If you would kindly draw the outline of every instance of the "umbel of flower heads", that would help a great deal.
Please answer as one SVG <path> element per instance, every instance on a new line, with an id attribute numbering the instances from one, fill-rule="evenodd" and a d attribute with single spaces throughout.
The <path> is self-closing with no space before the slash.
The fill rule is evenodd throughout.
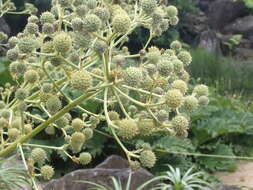
<path id="1" fill-rule="evenodd" d="M 2 138 L 0 156 L 4 156 L 15 149 L 24 146 L 34 147 L 27 161 L 31 175 L 39 174 L 33 165 L 41 167 L 40 174 L 45 179 L 49 179 L 53 176 L 54 170 L 48 159 L 45 149 L 55 149 L 60 151 L 75 162 L 85 165 L 92 161 L 92 155 L 84 148 L 87 141 L 91 140 L 95 131 L 108 131 L 125 153 L 131 167 L 135 170 L 141 166 L 152 168 L 157 159 L 149 143 L 136 144 L 136 150 L 128 150 L 123 143 L 129 141 L 134 142 L 147 136 L 151 136 L 159 132 L 160 134 L 178 136 L 184 138 L 188 136 L 189 113 L 198 107 L 208 103 L 208 88 L 204 85 L 197 85 L 190 93 L 188 87 L 189 75 L 186 70 L 192 60 L 191 55 L 184 49 L 179 41 L 175 41 L 170 44 L 170 48 L 165 50 L 149 45 L 150 41 L 178 23 L 178 9 L 173 6 L 167 6 L 154 0 L 127 1 L 99 0 L 52 0 L 52 10 L 42 13 L 39 17 L 31 15 L 24 30 L 15 37 L 9 37 L 7 57 L 12 61 L 9 68 L 16 85 L 12 86 L 7 85 L 1 89 L 2 102 L 0 102 L 1 114 L 0 122 Z M 136 54 L 131 54 L 123 44 L 128 40 L 128 36 L 136 27 L 146 27 L 150 32 L 150 37 L 142 49 Z M 54 147 L 38 145 L 31 145 L 25 142 L 44 130 L 49 135 L 61 134 L 65 140 L 61 147 Z M 88 100 L 93 100 L 104 106 L 100 113 L 93 113 L 83 107 L 83 103 Z M 75 108 L 80 111 L 80 117 L 73 118 L 69 112 Z M 74 100 L 66 91 L 72 91 L 81 95 Z M 38 114 L 34 114 L 33 110 L 37 110 Z"/>

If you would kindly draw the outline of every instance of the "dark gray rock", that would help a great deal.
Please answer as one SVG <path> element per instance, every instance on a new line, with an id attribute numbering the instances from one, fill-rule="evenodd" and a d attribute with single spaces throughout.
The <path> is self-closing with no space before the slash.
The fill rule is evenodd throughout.
<path id="1" fill-rule="evenodd" d="M 200 47 L 205 49 L 209 52 L 211 52 L 217 54 L 221 54 L 221 41 L 218 37 L 216 33 L 212 30 L 209 30 L 205 31 L 200 34 L 199 45 Z"/>
<path id="2" fill-rule="evenodd" d="M 208 12 L 209 23 L 212 28 L 219 31 L 223 29 L 223 27 L 232 22 L 236 19 L 243 16 L 248 15 L 247 10 L 243 2 L 239 1 L 223 0 L 217 0 L 210 4 L 210 6 Z"/>
<path id="3" fill-rule="evenodd" d="M 224 28 L 224 32 L 228 33 L 239 34 L 243 34 L 244 36 L 248 36 L 252 35 L 253 31 L 253 16 L 251 15 L 252 16 L 248 16 L 236 19 L 234 22 L 228 25 Z"/>
<path id="4" fill-rule="evenodd" d="M 83 180 L 90 181 L 111 186 L 111 179 L 110 181 L 111 176 L 115 177 L 115 178 L 120 180 L 123 186 L 125 186 L 127 182 L 130 173 L 132 173 L 132 178 L 131 189 L 134 190 L 139 186 L 145 182 L 153 178 L 153 175 L 144 169 L 140 169 L 136 171 L 131 171 L 128 167 L 127 161 L 122 158 L 118 156 L 111 156 L 102 163 L 93 169 L 83 169 L 72 172 L 66 175 L 59 179 L 50 181 L 47 185 L 44 186 L 43 190 L 83 190 L 91 187 L 90 185 L 76 182 L 79 180 Z M 147 190 L 151 188 L 147 187 Z"/>
<path id="5" fill-rule="evenodd" d="M 6 33 L 8 35 L 10 35 L 11 31 L 9 26 L 6 22 L 4 18 L 5 17 L 0 17 L 0 31 Z"/>

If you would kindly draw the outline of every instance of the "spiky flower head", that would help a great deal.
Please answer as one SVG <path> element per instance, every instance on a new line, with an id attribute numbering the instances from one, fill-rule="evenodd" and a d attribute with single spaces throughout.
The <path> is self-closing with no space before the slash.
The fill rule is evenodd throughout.
<path id="1" fill-rule="evenodd" d="M 179 21 L 179 19 L 176 15 L 175 17 L 171 17 L 169 20 L 170 24 L 173 26 L 177 25 Z"/>
<path id="2" fill-rule="evenodd" d="M 42 24 L 49 23 L 53 24 L 55 21 L 55 16 L 50 12 L 46 12 L 42 13 L 40 17 L 40 21 Z"/>
<path id="3" fill-rule="evenodd" d="M 54 173 L 54 168 L 52 166 L 46 165 L 42 167 L 41 170 L 41 176 L 46 180 L 50 180 L 53 176 L 55 172 Z"/>
<path id="4" fill-rule="evenodd" d="M 206 96 L 200 96 L 198 99 L 198 103 L 203 106 L 204 106 L 208 105 L 209 101 L 209 98 Z"/>
<path id="5" fill-rule="evenodd" d="M 39 78 L 38 72 L 32 69 L 31 69 L 27 71 L 26 71 L 24 75 L 24 80 L 29 83 L 33 83 L 32 84 L 36 82 Z"/>
<path id="6" fill-rule="evenodd" d="M 44 149 L 40 148 L 34 148 L 31 153 L 31 157 L 34 161 L 36 163 L 42 164 L 46 161 L 47 157 L 47 155 Z"/>
<path id="7" fill-rule="evenodd" d="M 154 121 L 151 119 L 142 119 L 138 121 L 138 124 L 139 134 L 143 136 L 148 136 L 152 134 L 153 132 L 154 126 L 155 128 Z"/>
<path id="8" fill-rule="evenodd" d="M 8 50 L 6 55 L 9 60 L 12 61 L 16 61 L 18 59 L 19 55 L 19 49 L 17 48 L 12 48 L 14 49 L 10 49 Z"/>
<path id="9" fill-rule="evenodd" d="M 113 120 L 111 121 L 115 120 L 119 120 L 119 114 L 115 111 L 109 111 L 108 113 L 110 120 Z"/>
<path id="10" fill-rule="evenodd" d="M 82 131 L 85 136 L 86 139 L 91 139 L 93 136 L 93 129 L 89 128 L 86 128 Z"/>
<path id="11" fill-rule="evenodd" d="M 172 62 L 174 66 L 174 71 L 177 73 L 179 73 L 183 71 L 184 66 L 183 62 L 177 59 L 173 60 Z"/>
<path id="12" fill-rule="evenodd" d="M 199 102 L 198 104 L 198 99 L 196 97 L 192 96 L 186 96 L 184 99 L 183 107 L 189 111 L 191 111 L 195 110 L 198 106 Z"/>
<path id="13" fill-rule="evenodd" d="M 86 16 L 83 21 L 84 22 L 83 27 L 84 30 L 88 32 L 95 32 L 101 28 L 102 23 L 100 19 L 97 15 L 93 14 L 90 14 L 86 15 Z"/>
<path id="14" fill-rule="evenodd" d="M 158 48 L 154 47 L 150 47 L 148 50 L 148 52 L 145 56 L 148 60 L 149 62 L 155 64 L 159 61 L 161 54 L 161 53 Z"/>
<path id="15" fill-rule="evenodd" d="M 109 13 L 108 9 L 100 7 L 98 7 L 94 9 L 94 14 L 98 16 L 101 20 L 105 22 L 105 21 L 109 20 L 110 16 L 110 11 Z"/>
<path id="16" fill-rule="evenodd" d="M 141 7 L 143 11 L 147 14 L 149 14 L 153 13 L 153 12 L 157 6 L 157 1 L 155 0 L 141 0 Z"/>
<path id="17" fill-rule="evenodd" d="M 183 96 L 181 92 L 179 91 L 181 90 L 175 89 L 171 89 L 173 90 L 169 90 L 165 95 L 164 98 L 167 104 L 170 108 L 175 109 L 181 106 L 183 101 Z"/>
<path id="18" fill-rule="evenodd" d="M 71 125 L 74 129 L 76 131 L 81 131 L 81 130 L 84 126 L 85 125 L 84 121 L 79 118 L 75 118 L 72 122 Z"/>
<path id="19" fill-rule="evenodd" d="M 53 41 L 54 45 L 56 51 L 60 53 L 64 53 L 68 52 L 71 48 L 72 42 L 71 38 L 67 33 L 63 32 L 62 32 L 58 34 L 54 37 Z"/>
<path id="20" fill-rule="evenodd" d="M 28 23 L 38 23 L 39 22 L 39 18 L 35 15 L 32 15 L 28 17 Z"/>
<path id="21" fill-rule="evenodd" d="M 92 77 L 87 71 L 83 70 L 79 70 L 75 72 L 71 75 L 71 79 L 70 81 L 72 88 L 80 91 L 85 91 L 90 87 L 92 86 L 93 81 Z"/>
<path id="22" fill-rule="evenodd" d="M 171 122 L 172 122 L 172 127 L 175 129 L 176 133 L 180 133 L 184 130 L 187 130 L 189 125 L 189 122 L 187 118 L 182 115 L 178 115 L 174 117 Z"/>
<path id="23" fill-rule="evenodd" d="M 129 17 L 126 13 L 121 13 L 117 15 L 113 18 L 112 23 L 113 28 L 115 32 L 122 33 L 122 34 L 126 33 L 129 29 L 131 25 L 131 19 Z"/>
<path id="24" fill-rule="evenodd" d="M 37 24 L 35 23 L 28 23 L 25 28 L 25 32 L 27 32 L 29 34 L 37 34 L 39 32 L 39 28 Z"/>
<path id="25" fill-rule="evenodd" d="M 138 86 L 143 79 L 143 73 L 141 69 L 137 67 L 129 67 L 124 71 L 123 76 L 123 78 L 126 83 L 131 86 Z"/>
<path id="26" fill-rule="evenodd" d="M 8 136 L 11 141 L 15 141 L 19 136 L 20 135 L 20 131 L 16 128 L 11 128 L 9 129 L 8 130 Z"/>
<path id="27" fill-rule="evenodd" d="M 185 82 L 182 80 L 176 80 L 171 84 L 173 85 L 171 85 L 173 89 L 177 89 L 180 90 L 181 93 L 184 94 L 187 92 L 188 88 L 186 82 Z"/>
<path id="28" fill-rule="evenodd" d="M 51 125 L 51 126 L 46 127 L 45 129 L 45 133 L 49 135 L 54 135 L 55 133 L 55 127 Z"/>
<path id="29" fill-rule="evenodd" d="M 140 162 L 143 167 L 151 168 L 155 165 L 156 161 L 156 157 L 154 153 L 155 152 L 153 152 L 150 150 L 145 150 L 143 151 L 142 151 L 139 158 Z"/>
<path id="30" fill-rule="evenodd" d="M 136 121 L 131 119 L 124 119 L 120 121 L 119 120 L 118 127 L 119 127 L 118 130 L 118 135 L 123 138 L 126 139 L 131 139 L 137 135 L 138 135 L 139 131 L 138 126 Z"/>
<path id="31" fill-rule="evenodd" d="M 33 128 L 31 124 L 25 124 L 24 126 L 24 130 L 25 134 L 30 134 L 28 133 L 32 132 Z"/>
<path id="32" fill-rule="evenodd" d="M 55 31 L 54 25 L 50 23 L 46 23 L 42 25 L 42 33 L 49 35 L 54 33 Z"/>
<path id="33" fill-rule="evenodd" d="M 13 48 L 18 44 L 19 40 L 17 37 L 13 36 L 9 38 L 8 43 L 9 47 L 12 48 Z"/>
<path id="34" fill-rule="evenodd" d="M 166 12 L 169 17 L 174 17 L 178 15 L 178 11 L 177 7 L 176 7 L 172 5 L 170 7 L 169 5 L 166 9 Z"/>
<path id="35" fill-rule="evenodd" d="M 206 85 L 200 84 L 202 85 L 198 85 L 194 87 L 193 93 L 197 95 L 198 97 L 203 96 L 208 96 L 209 93 L 208 88 Z"/>
<path id="36" fill-rule="evenodd" d="M 79 161 L 82 165 L 86 165 L 90 163 L 92 159 L 92 157 L 90 153 L 86 152 L 82 152 L 79 156 Z"/>
<path id="37" fill-rule="evenodd" d="M 53 114 L 60 110 L 62 108 L 62 104 L 60 100 L 57 96 L 51 96 L 46 102 L 46 107 L 49 112 Z"/>
<path id="38" fill-rule="evenodd" d="M 28 95 L 28 91 L 27 90 L 23 88 L 19 88 L 15 93 L 15 97 L 19 100 L 23 100 L 27 98 Z"/>
<path id="39" fill-rule="evenodd" d="M 179 51 L 180 49 L 181 51 L 182 45 L 178 40 L 173 41 L 170 45 L 171 49 Z"/>
<path id="40" fill-rule="evenodd" d="M 33 50 L 37 47 L 37 43 L 33 38 L 29 37 L 24 37 L 20 39 L 17 45 L 19 49 L 20 52 L 25 54 L 33 52 Z"/>
<path id="41" fill-rule="evenodd" d="M 82 31 L 83 27 L 83 23 L 84 24 L 82 19 L 78 17 L 77 17 L 75 18 L 71 21 L 71 24 L 74 31 Z"/>
<path id="42" fill-rule="evenodd" d="M 70 143 L 72 151 L 75 153 L 77 153 L 81 151 L 83 145 L 86 140 L 85 135 L 81 132 L 76 132 L 72 134 Z"/>
<path id="43" fill-rule="evenodd" d="M 104 53 L 106 50 L 108 46 L 106 42 L 102 40 L 96 40 L 94 44 L 93 43 L 93 47 L 92 47 L 94 51 L 100 54 Z"/>
<path id="44" fill-rule="evenodd" d="M 192 57 L 189 52 L 185 51 L 181 51 L 177 56 L 179 60 L 181 60 L 184 64 L 184 65 L 188 66 L 192 61 Z"/>
<path id="45" fill-rule="evenodd" d="M 174 68 L 174 66 L 172 62 L 168 60 L 164 59 L 162 59 L 158 62 L 157 67 L 158 71 L 161 76 L 167 76 L 165 77 L 169 76 L 170 73 L 173 72 Z"/>
<path id="46" fill-rule="evenodd" d="M 69 120 L 64 116 L 61 117 L 61 118 L 55 121 L 55 123 L 59 128 L 63 128 L 67 126 L 68 126 L 69 122 Z"/>

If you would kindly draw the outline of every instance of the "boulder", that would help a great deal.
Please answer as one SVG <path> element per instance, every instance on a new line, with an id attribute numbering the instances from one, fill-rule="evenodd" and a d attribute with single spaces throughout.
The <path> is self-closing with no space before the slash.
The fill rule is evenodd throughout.
<path id="1" fill-rule="evenodd" d="M 237 34 L 241 34 L 245 36 L 246 37 L 252 35 L 253 31 L 253 15 L 249 15 L 251 16 L 247 16 L 240 18 L 236 19 L 234 22 L 228 25 L 224 28 L 224 32 L 229 33 Z"/>
<path id="2" fill-rule="evenodd" d="M 209 23 L 211 27 L 212 28 L 216 30 L 221 31 L 223 28 L 225 26 L 232 22 L 236 19 L 243 16 L 248 15 L 247 10 L 243 2 L 239 1 L 223 0 L 217 0 L 210 4 L 210 6 L 208 12 Z"/>
<path id="3" fill-rule="evenodd" d="M 131 185 L 131 190 L 135 190 L 139 186 L 145 182 L 153 178 L 153 175 L 146 170 L 142 168 L 136 171 L 133 171 L 130 169 L 128 167 L 127 161 L 122 158 L 118 156 L 111 156 L 102 163 L 93 169 L 82 169 L 74 171 L 66 175 L 59 179 L 52 180 L 44 186 L 43 190 L 83 190 L 92 186 L 82 183 L 76 181 L 82 180 L 94 182 L 111 186 L 112 181 L 110 179 L 112 176 L 121 181 L 124 188 L 131 172 L 132 176 Z M 147 189 L 150 189 L 150 185 Z"/>

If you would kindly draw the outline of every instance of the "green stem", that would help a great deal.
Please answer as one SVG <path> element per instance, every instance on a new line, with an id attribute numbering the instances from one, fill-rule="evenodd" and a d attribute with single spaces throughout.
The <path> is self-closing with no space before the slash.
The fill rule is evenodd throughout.
<path id="1" fill-rule="evenodd" d="M 47 120 L 43 123 L 38 126 L 32 131 L 28 134 L 24 136 L 21 137 L 14 142 L 6 148 L 4 150 L 0 151 L 0 157 L 4 157 L 5 156 L 16 149 L 18 145 L 18 144 L 22 144 L 30 139 L 39 133 L 48 126 L 52 123 L 54 122 L 61 117 L 66 113 L 70 111 L 71 109 L 80 104 L 80 103 L 94 95 L 94 94 L 98 92 L 99 91 L 90 91 L 92 92 L 87 92 L 87 93 L 81 96 L 66 106 L 61 110 Z"/>

